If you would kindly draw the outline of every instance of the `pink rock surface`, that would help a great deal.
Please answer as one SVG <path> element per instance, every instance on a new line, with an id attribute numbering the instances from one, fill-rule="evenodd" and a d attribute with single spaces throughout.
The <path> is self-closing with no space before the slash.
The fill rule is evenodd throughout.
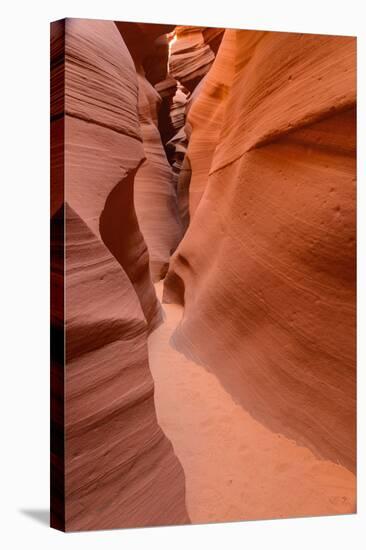
<path id="1" fill-rule="evenodd" d="M 135 178 L 134 193 L 134 202 L 139 224 L 148 248 L 149 254 L 151 276 L 153 281 L 157 281 L 164 277 L 167 271 L 170 257 L 182 236 L 182 227 L 178 213 L 176 193 L 173 170 L 167 159 L 159 131 L 158 113 L 162 100 L 159 94 L 153 86 L 147 79 L 148 75 L 154 75 L 153 83 L 159 79 L 167 79 L 167 63 L 168 43 L 166 34 L 172 27 L 162 25 L 126 23 L 116 23 L 118 28 L 128 47 L 134 62 L 138 78 L 138 105 L 139 121 L 143 143 L 145 160 L 138 170 Z"/>
<path id="2" fill-rule="evenodd" d="M 66 261 L 65 479 L 66 530 L 99 529 L 167 524 L 183 524 L 189 522 L 185 506 L 184 474 L 170 443 L 157 424 L 154 403 L 154 387 L 149 369 L 147 349 L 147 334 L 161 322 L 161 311 L 150 277 L 147 249 L 138 225 L 133 198 L 134 179 L 145 157 L 141 127 L 138 116 L 138 85 L 135 65 L 113 21 L 66 20 L 65 157 Z"/>
<path id="3" fill-rule="evenodd" d="M 201 122 L 193 126 L 188 153 L 192 166 L 191 197 L 192 213 L 189 227 L 172 260 L 165 286 L 165 300 L 184 302 L 184 316 L 173 336 L 175 346 L 213 372 L 242 407 L 272 430 L 285 434 L 319 455 L 354 470 L 355 463 L 355 42 L 353 38 L 250 31 L 227 31 L 222 46 L 189 116 Z M 235 73 L 229 83 L 225 73 L 229 55 Z M 205 121 L 200 117 L 203 112 L 213 114 Z M 233 37 L 233 47 L 228 49 L 229 35 Z M 208 150 L 209 163 L 202 156 Z"/>
<path id="4" fill-rule="evenodd" d="M 152 280 L 157 281 L 165 277 L 169 264 L 170 256 L 175 250 L 182 236 L 182 226 L 178 210 L 173 170 L 166 157 L 159 133 L 157 110 L 161 101 L 159 94 L 141 73 L 138 77 L 139 89 L 139 102 L 138 107 L 140 124 L 143 140 L 144 151 L 146 159 L 136 174 L 135 183 L 135 193 L 134 197 L 136 210 L 140 227 L 148 247 Z"/>
<path id="5" fill-rule="evenodd" d="M 179 218 L 181 222 L 183 232 L 185 231 L 189 223 L 188 200 L 188 194 L 191 170 L 189 160 L 186 153 L 188 144 L 187 129 L 187 125 L 184 125 L 173 137 L 170 141 L 166 144 L 169 158 L 171 163 L 174 175 L 174 182 L 176 193 L 177 206 L 179 213 Z"/>
<path id="6" fill-rule="evenodd" d="M 355 102 L 355 42 L 354 38 L 268 32 L 227 30 L 217 29 L 75 19 L 53 25 L 52 42 L 52 288 L 52 327 L 61 352 L 53 363 L 52 378 L 52 471 L 56 527 L 68 530 L 101 529 L 355 512 Z M 164 286 L 164 319 L 159 299 Z"/>
<path id="7" fill-rule="evenodd" d="M 191 92 L 205 75 L 213 63 L 219 42 L 223 32 L 223 29 L 208 29 L 204 27 L 177 26 L 175 30 L 175 39 L 171 45 L 171 55 L 169 59 L 169 71 L 171 75 Z M 213 42 L 213 48 L 210 47 L 210 42 Z"/>

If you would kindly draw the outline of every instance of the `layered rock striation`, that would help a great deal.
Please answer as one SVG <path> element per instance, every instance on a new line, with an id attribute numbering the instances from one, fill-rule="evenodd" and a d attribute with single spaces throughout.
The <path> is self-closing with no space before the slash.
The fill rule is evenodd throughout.
<path id="1" fill-rule="evenodd" d="M 203 27 L 177 26 L 175 30 L 175 39 L 171 45 L 171 54 L 169 60 L 169 71 L 171 76 L 192 92 L 200 81 L 207 73 L 213 62 L 223 33 L 223 29 L 210 29 Z"/>
<path id="2" fill-rule="evenodd" d="M 64 494 L 64 509 L 56 526 L 69 530 L 100 529 L 189 523 L 185 505 L 184 474 L 170 443 L 158 425 L 154 405 L 154 387 L 148 364 L 147 334 L 161 323 L 161 309 L 151 280 L 148 251 L 139 226 L 134 204 L 134 186 L 146 156 L 149 129 L 143 128 L 144 100 L 133 60 L 114 22 L 75 19 L 64 22 L 64 61 L 61 48 L 52 48 L 60 57 L 60 64 L 54 58 L 53 71 L 58 71 L 63 64 L 66 83 L 64 113 L 54 106 L 52 126 L 64 119 L 64 156 L 65 184 L 63 202 L 55 201 L 53 216 L 59 216 L 61 208 L 65 219 L 65 379 L 65 403 L 64 420 Z M 63 247 L 62 237 L 55 232 L 54 249 Z M 54 27 L 53 40 L 60 40 L 59 27 Z M 155 153 L 153 139 L 151 143 L 150 162 Z M 53 266 L 56 276 L 59 271 L 54 261 Z M 63 476 L 62 467 L 56 475 Z"/>
<path id="3" fill-rule="evenodd" d="M 185 477 L 171 444 L 158 425 L 154 403 L 154 386 L 149 367 L 147 338 L 162 322 L 162 311 L 152 283 L 164 278 L 164 301 L 183 305 L 184 313 L 170 339 L 173 346 L 191 360 L 192 379 L 196 361 L 207 368 L 242 408 L 248 427 L 262 424 L 268 441 L 283 433 L 318 456 L 355 470 L 355 42 L 354 38 L 127 23 L 75 19 L 52 25 L 52 199 L 51 203 L 52 275 L 52 524 L 65 530 L 95 529 L 190 523 L 185 504 Z"/>
<path id="4" fill-rule="evenodd" d="M 177 198 L 178 209 L 183 231 L 187 228 L 189 222 L 188 199 L 188 188 L 190 184 L 190 178 L 191 170 L 187 148 L 191 133 L 191 121 L 186 118 L 199 93 L 201 87 L 212 65 L 223 36 L 223 29 L 217 29 L 201 27 L 188 27 L 178 26 L 169 36 L 169 51 L 168 70 L 169 74 L 167 82 L 173 78 L 176 83 L 175 93 L 169 98 L 169 109 L 168 124 L 161 118 L 160 129 L 168 159 L 173 169 L 175 190 Z M 160 84 L 156 87 L 161 93 L 165 94 L 166 87 Z"/>
<path id="5" fill-rule="evenodd" d="M 186 158 L 192 168 L 189 189 L 189 227 L 173 257 L 165 283 L 165 300 L 184 304 L 184 317 L 172 337 L 174 345 L 214 373 L 243 408 L 273 430 L 284 434 L 313 450 L 317 455 L 354 469 L 355 463 L 355 38 L 267 32 L 227 30 L 214 63 L 202 84 L 188 117 L 192 130 Z"/>
<path id="6" fill-rule="evenodd" d="M 138 79 L 138 106 L 139 122 L 142 136 L 145 159 L 138 171 L 135 178 L 134 191 L 134 202 L 140 228 L 144 236 L 148 248 L 152 280 L 156 282 L 165 277 L 168 267 L 170 258 L 182 236 L 182 225 L 178 211 L 174 172 L 166 157 L 159 130 L 158 114 L 161 107 L 162 99 L 152 84 L 166 79 L 167 75 L 168 48 L 167 33 L 172 27 L 160 25 L 147 25 L 128 23 L 116 23 L 128 47 L 134 62 Z"/>
<path id="7" fill-rule="evenodd" d="M 182 226 L 178 210 L 174 172 L 166 157 L 158 129 L 157 111 L 161 100 L 159 94 L 143 75 L 139 75 L 139 118 L 143 139 L 143 145 L 146 159 L 136 174 L 134 191 L 135 205 L 140 227 L 146 241 L 149 251 L 151 276 L 154 282 L 164 278 L 168 269 L 170 257 L 175 250 L 182 236 Z"/>

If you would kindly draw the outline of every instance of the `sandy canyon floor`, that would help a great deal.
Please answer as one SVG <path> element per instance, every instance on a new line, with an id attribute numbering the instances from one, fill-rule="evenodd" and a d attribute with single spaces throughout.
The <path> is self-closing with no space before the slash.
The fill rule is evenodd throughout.
<path id="1" fill-rule="evenodd" d="M 155 383 L 155 401 L 159 423 L 170 440 L 184 469 L 186 480 L 186 504 L 192 523 L 198 523 L 349 513 L 355 512 L 355 475 L 340 465 L 319 459 L 309 450 L 277 433 L 273 433 L 254 419 L 241 406 L 237 405 L 221 385 L 215 376 L 174 349 L 169 342 L 171 334 L 181 318 L 183 308 L 174 304 L 163 304 L 166 320 L 149 338 L 149 350 L 150 364 Z M 157 293 L 161 301 L 163 286 L 162 282 L 156 284 Z"/>

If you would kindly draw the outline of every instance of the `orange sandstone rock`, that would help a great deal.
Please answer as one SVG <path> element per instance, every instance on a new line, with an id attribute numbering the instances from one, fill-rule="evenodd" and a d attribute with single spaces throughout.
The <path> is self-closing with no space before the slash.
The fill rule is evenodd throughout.
<path id="1" fill-rule="evenodd" d="M 170 74 L 191 92 L 205 75 L 208 71 L 214 61 L 219 42 L 222 37 L 223 29 L 209 29 L 202 27 L 178 26 L 175 31 L 176 38 L 171 45 L 171 55 L 169 61 L 169 70 Z"/>
<path id="2" fill-rule="evenodd" d="M 220 47 L 220 53 L 216 58 L 209 72 L 201 84 L 199 92 L 192 102 L 187 119 L 187 124 L 190 129 L 189 133 L 190 137 L 187 153 L 192 173 L 192 177 L 190 182 L 189 207 L 190 216 L 193 216 L 207 183 L 208 177 L 213 155 L 221 133 L 227 98 L 234 75 L 234 69 L 235 51 L 237 31 L 227 30 Z"/>
<path id="3" fill-rule="evenodd" d="M 251 31 L 226 31 L 223 43 L 189 116 L 193 128 L 188 154 L 192 167 L 189 227 L 172 260 L 165 286 L 165 300 L 184 302 L 184 316 L 173 336 L 174 346 L 213 371 L 243 408 L 273 430 L 284 434 L 307 446 L 320 456 L 354 469 L 355 465 L 355 44 L 355 38 Z M 224 71 L 230 64 L 235 70 L 229 79 Z"/>

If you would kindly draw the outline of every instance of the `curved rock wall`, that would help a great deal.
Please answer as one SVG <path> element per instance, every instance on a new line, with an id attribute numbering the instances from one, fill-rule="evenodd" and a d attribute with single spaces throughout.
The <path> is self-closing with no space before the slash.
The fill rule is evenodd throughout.
<path id="1" fill-rule="evenodd" d="M 168 46 L 166 33 L 171 30 L 171 26 L 128 23 L 116 23 L 119 30 L 127 45 L 133 59 L 138 77 L 138 107 L 139 121 L 142 137 L 145 160 L 137 172 L 135 179 L 134 192 L 134 201 L 139 224 L 148 248 L 152 280 L 156 282 L 165 277 L 168 268 L 170 256 L 176 248 L 182 236 L 182 228 L 177 205 L 176 187 L 173 170 L 167 159 L 159 131 L 158 114 L 162 100 L 152 83 L 156 82 L 165 81 L 167 76 Z M 153 82 L 148 81 L 147 76 L 151 78 Z"/>
<path id="2" fill-rule="evenodd" d="M 191 169 L 191 178 L 189 190 L 189 208 L 190 216 L 193 216 L 207 183 L 208 177 L 213 155 L 221 133 L 227 98 L 234 74 L 234 59 L 236 40 L 236 31 L 227 29 L 220 47 L 220 55 L 216 57 L 212 67 L 205 78 L 197 95 L 193 100 L 187 118 L 187 124 L 190 129 L 190 137 L 187 155 Z"/>
<path id="3" fill-rule="evenodd" d="M 154 282 L 164 278 L 168 269 L 170 257 L 175 250 L 182 236 L 182 227 L 178 210 L 173 170 L 167 160 L 158 129 L 157 110 L 161 100 L 158 93 L 143 75 L 139 75 L 138 79 L 139 85 L 139 118 L 143 139 L 143 145 L 146 159 L 136 174 L 135 183 L 135 205 L 140 227 L 146 241 L 149 250 L 151 275 Z"/>
<path id="4" fill-rule="evenodd" d="M 53 426 L 57 430 L 53 463 L 56 521 L 69 530 L 189 523 L 185 502 L 185 476 L 171 445 L 157 423 L 154 402 L 154 386 L 148 363 L 147 336 L 162 322 L 162 312 L 152 284 L 165 276 L 164 300 L 184 304 L 184 315 L 172 337 L 173 346 L 211 371 L 242 407 L 274 432 L 282 433 L 322 456 L 353 470 L 355 466 L 355 46 L 354 38 L 230 30 L 213 29 L 75 19 L 54 27 L 52 82 L 61 91 L 65 76 L 65 106 L 57 92 L 52 96 L 53 168 L 53 286 L 62 293 L 64 232 L 66 253 L 65 312 L 60 298 L 53 305 L 53 328 L 59 347 L 52 378 L 65 377 L 65 411 L 60 379 L 53 386 Z M 66 349 L 61 338 L 64 313 L 66 326 Z M 65 169 L 65 197 L 60 176 L 63 162 Z M 61 74 L 63 43 L 65 47 L 65 75 Z M 65 415 L 65 439 L 61 432 Z"/>
<path id="5" fill-rule="evenodd" d="M 169 161 L 173 169 L 176 194 L 179 214 L 184 233 L 189 223 L 188 202 L 188 190 L 191 172 L 189 155 L 186 154 L 191 131 L 191 120 L 186 118 L 197 98 L 201 97 L 200 90 L 206 80 L 208 71 L 212 65 L 219 46 L 223 37 L 223 29 L 178 26 L 169 36 L 169 48 L 170 54 L 168 63 L 169 77 L 176 79 L 177 87 L 169 102 L 169 122 L 161 120 L 159 128 L 162 136 Z M 203 112 L 198 108 L 199 117 L 204 120 L 204 128 L 202 134 L 207 128 L 207 109 Z M 203 153 L 205 158 L 202 162 L 207 163 L 206 157 L 210 155 L 210 151 L 206 149 Z M 160 85 L 156 87 L 161 92 L 165 93 L 165 88 Z"/>
<path id="6" fill-rule="evenodd" d="M 169 71 L 171 75 L 191 92 L 192 92 L 202 78 L 206 75 L 214 60 L 215 56 L 223 31 L 222 29 L 210 29 L 203 27 L 177 26 L 175 30 L 176 39 L 171 43 L 171 55 L 169 59 Z"/>
<path id="7" fill-rule="evenodd" d="M 355 42 L 354 38 L 251 31 L 227 31 L 214 64 L 202 85 L 189 117 L 193 128 L 187 156 L 193 166 L 190 187 L 190 225 L 172 259 L 165 285 L 165 300 L 184 303 L 184 317 L 173 337 L 174 346 L 214 372 L 239 403 L 273 430 L 283 433 L 310 448 L 319 455 L 340 463 L 350 469 L 355 467 L 355 91 Z M 231 77 L 226 74 L 230 65 L 235 68 Z"/>
<path id="8" fill-rule="evenodd" d="M 138 116 L 138 83 L 134 64 L 117 28 L 111 21 L 66 20 L 65 173 L 66 247 L 66 355 L 65 478 L 66 530 L 99 529 L 166 524 L 183 524 L 189 522 L 185 506 L 184 474 L 169 442 L 157 424 L 154 403 L 154 389 L 148 363 L 147 334 L 161 322 L 161 310 L 150 277 L 147 249 L 139 227 L 134 207 L 134 182 L 145 157 L 143 134 Z"/>

